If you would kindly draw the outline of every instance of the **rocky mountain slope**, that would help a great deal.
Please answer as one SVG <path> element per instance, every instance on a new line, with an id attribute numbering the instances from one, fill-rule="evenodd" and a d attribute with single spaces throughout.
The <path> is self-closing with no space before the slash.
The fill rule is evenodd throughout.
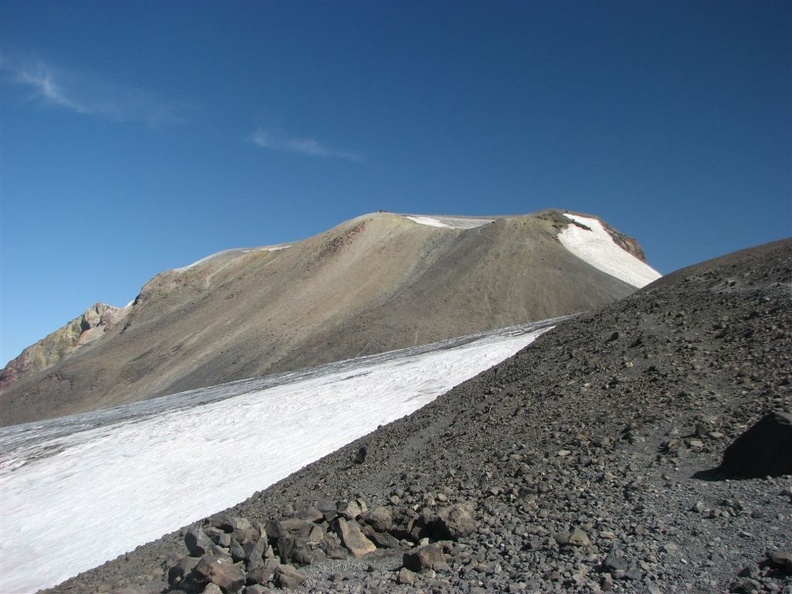
<path id="1" fill-rule="evenodd" d="M 388 425 L 309 466 L 220 515 L 175 532 L 50 590 L 54 593 L 240 592 L 257 594 L 284 586 L 307 592 L 790 592 L 792 587 L 792 475 L 739 480 L 717 473 L 725 447 L 769 411 L 792 411 L 792 239 L 743 251 L 678 271 L 620 301 L 562 323 L 515 356 L 450 391 L 416 413 Z"/>
<path id="2" fill-rule="evenodd" d="M 224 251 L 185 268 L 163 272 L 148 282 L 130 307 L 102 312 L 99 325 L 86 324 L 84 316 L 26 351 L 0 374 L 0 424 L 7 425 L 86 411 L 263 374 L 291 370 L 595 308 L 627 295 L 659 274 L 640 262 L 643 256 L 636 242 L 591 218 L 570 218 L 559 211 L 545 211 L 531 215 L 482 219 L 414 216 L 380 213 L 359 217 L 294 245 Z M 570 250 L 598 232 L 605 235 L 601 242 L 622 247 L 617 251 L 648 275 L 637 281 L 628 276 L 625 280 L 590 265 L 585 251 L 577 254 Z"/>

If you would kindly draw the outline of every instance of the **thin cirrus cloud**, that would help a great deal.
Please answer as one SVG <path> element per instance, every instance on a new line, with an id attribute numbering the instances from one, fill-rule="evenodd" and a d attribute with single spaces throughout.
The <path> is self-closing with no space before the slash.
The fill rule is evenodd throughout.
<path id="1" fill-rule="evenodd" d="M 171 101 L 152 91 L 111 81 L 95 75 L 61 69 L 42 61 L 11 61 L 4 58 L 0 62 L 5 79 L 22 91 L 23 101 L 47 108 L 59 108 L 116 122 L 141 122 L 151 127 L 179 123 L 183 121 L 188 106 Z"/>
<path id="2" fill-rule="evenodd" d="M 359 162 L 363 160 L 359 155 L 352 152 L 343 151 L 328 147 L 311 138 L 286 138 L 273 135 L 263 130 L 259 129 L 253 134 L 248 139 L 260 147 L 273 150 L 291 152 L 314 157 L 336 158 Z"/>

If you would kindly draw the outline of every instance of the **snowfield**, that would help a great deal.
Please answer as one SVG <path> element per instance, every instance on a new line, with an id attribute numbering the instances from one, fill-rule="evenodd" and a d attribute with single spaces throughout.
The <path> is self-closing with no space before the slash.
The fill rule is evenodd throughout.
<path id="1" fill-rule="evenodd" d="M 0 429 L 0 492 L 2 496 L 2 528 L 0 536 L 0 592 L 20 594 L 51 586 L 190 523 L 234 505 L 297 470 L 385 424 L 412 413 L 456 385 L 511 356 L 559 321 L 557 319 L 324 366 L 319 368 L 249 380 L 164 397 L 99 412 Z"/>
<path id="2" fill-rule="evenodd" d="M 564 247 L 576 256 L 594 267 L 636 287 L 640 288 L 660 278 L 661 274 L 640 260 L 617 245 L 602 225 L 598 219 L 565 213 L 566 217 L 589 228 L 589 231 L 573 224 L 568 226 L 557 236 Z"/>

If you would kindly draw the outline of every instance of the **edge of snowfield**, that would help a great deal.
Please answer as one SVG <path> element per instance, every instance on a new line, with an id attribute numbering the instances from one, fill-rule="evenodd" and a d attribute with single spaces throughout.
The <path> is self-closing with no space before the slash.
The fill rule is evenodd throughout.
<path id="1" fill-rule="evenodd" d="M 129 405 L 92 415 L 80 415 L 6 428 L 0 433 L 0 484 L 2 488 L 2 533 L 0 537 L 0 591 L 22 593 L 52 586 L 192 522 L 233 505 L 320 458 L 384 425 L 414 412 L 458 384 L 513 355 L 555 325 L 555 319 L 434 344 L 434 348 L 409 349 L 326 366 L 326 370 L 282 378 L 276 386 L 271 379 L 247 380 Z M 182 395 L 194 405 L 179 403 Z"/>
<path id="2" fill-rule="evenodd" d="M 586 226 L 588 230 L 575 224 L 571 224 L 558 234 L 558 238 L 564 247 L 573 254 L 596 268 L 636 287 L 640 288 L 661 277 L 660 273 L 617 245 L 598 219 L 565 213 L 564 216 L 574 222 Z"/>

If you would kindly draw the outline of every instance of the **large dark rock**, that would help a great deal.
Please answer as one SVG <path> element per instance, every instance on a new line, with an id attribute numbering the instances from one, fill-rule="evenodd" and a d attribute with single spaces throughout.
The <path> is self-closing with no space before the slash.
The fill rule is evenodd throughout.
<path id="1" fill-rule="evenodd" d="M 750 478 L 756 478 L 792 474 L 792 414 L 785 412 L 771 412 L 744 432 L 725 450 L 719 472 L 728 476 Z"/>

